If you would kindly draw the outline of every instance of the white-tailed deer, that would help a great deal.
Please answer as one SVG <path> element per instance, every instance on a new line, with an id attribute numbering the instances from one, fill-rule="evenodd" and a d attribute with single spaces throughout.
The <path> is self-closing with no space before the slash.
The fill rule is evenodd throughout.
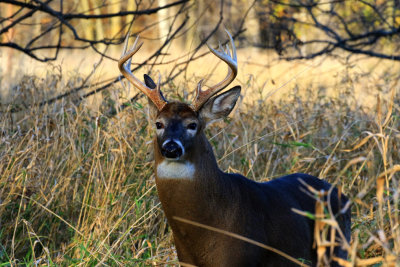
<path id="1" fill-rule="evenodd" d="M 119 69 L 126 78 L 149 98 L 149 103 L 156 112 L 155 124 L 156 132 L 154 144 L 156 184 L 159 197 L 164 211 L 172 230 L 178 256 L 180 262 L 200 266 L 230 267 L 235 266 L 298 266 L 298 264 L 275 252 L 235 238 L 176 219 L 176 217 L 216 228 L 254 240 L 276 249 L 308 265 L 317 266 L 317 254 L 314 242 L 314 220 L 295 213 L 293 208 L 314 214 L 316 201 L 307 190 L 305 184 L 317 190 L 329 191 L 331 184 L 312 176 L 304 174 L 292 174 L 264 183 L 259 183 L 248 179 L 239 174 L 225 173 L 219 169 L 211 146 L 204 133 L 204 129 L 210 122 L 229 116 L 240 94 L 240 85 L 216 96 L 215 95 L 231 83 L 237 75 L 237 59 L 233 40 L 228 32 L 233 52 L 228 48 L 217 50 L 210 48 L 211 52 L 229 66 L 229 72 L 224 80 L 206 90 L 202 90 L 202 82 L 198 84 L 196 96 L 192 105 L 178 102 L 167 102 L 160 91 L 160 79 L 157 84 L 146 74 L 143 83 L 133 75 L 130 69 L 130 60 L 142 45 L 137 38 L 132 49 L 126 52 L 127 38 L 123 54 L 118 63 Z M 350 211 L 339 213 L 347 199 L 343 196 L 339 196 L 337 189 L 333 189 L 329 197 L 329 203 L 344 236 L 349 242 L 350 236 Z M 337 257 L 346 258 L 348 253 L 338 246 L 334 252 Z M 339 266 L 334 261 L 331 266 Z M 337 234 L 336 241 L 341 238 Z"/>

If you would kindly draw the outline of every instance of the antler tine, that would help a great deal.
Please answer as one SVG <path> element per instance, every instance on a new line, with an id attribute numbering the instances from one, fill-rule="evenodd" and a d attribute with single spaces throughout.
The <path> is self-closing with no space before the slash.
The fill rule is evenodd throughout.
<path id="1" fill-rule="evenodd" d="M 225 29 L 229 37 L 232 48 L 232 55 L 228 44 L 226 45 L 226 49 L 225 51 L 220 43 L 219 46 L 219 51 L 212 48 L 207 44 L 208 47 L 212 53 L 227 64 L 229 68 L 227 76 L 220 82 L 215 85 L 204 91 L 201 88 L 202 81 L 199 82 L 196 93 L 195 99 L 193 105 L 195 110 L 199 110 L 204 103 L 211 97 L 226 87 L 234 80 L 237 75 L 237 61 L 236 48 L 232 37 L 228 30 Z"/>
<path id="2" fill-rule="evenodd" d="M 201 94 L 202 90 L 201 88 L 203 83 L 204 79 L 201 79 L 198 83 L 196 91 L 196 97 L 194 102 L 193 105 L 194 106 L 196 107 L 196 101 L 197 97 Z"/>
<path id="3" fill-rule="evenodd" d="M 118 66 L 121 72 L 124 76 L 126 78 L 136 87 L 146 95 L 156 106 L 159 111 L 167 104 L 167 102 L 162 95 L 160 88 L 161 74 L 158 82 L 156 89 L 152 89 L 148 87 L 137 78 L 133 74 L 130 69 L 132 57 L 141 47 L 144 43 L 142 42 L 138 44 L 139 40 L 139 36 L 138 35 L 131 49 L 127 52 L 126 52 L 128 44 L 129 34 L 128 34 L 125 40 L 124 48 L 121 57 L 118 62 Z"/>

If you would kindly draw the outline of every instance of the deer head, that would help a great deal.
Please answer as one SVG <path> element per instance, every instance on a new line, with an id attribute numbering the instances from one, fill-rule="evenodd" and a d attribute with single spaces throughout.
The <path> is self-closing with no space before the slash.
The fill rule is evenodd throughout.
<path id="1" fill-rule="evenodd" d="M 144 83 L 135 77 L 130 70 L 130 65 L 131 57 L 139 50 L 143 43 L 138 44 L 140 38 L 138 37 L 130 50 L 126 52 L 128 37 L 126 40 L 123 54 L 118 64 L 120 70 L 125 77 L 148 97 L 151 108 L 155 111 L 156 117 L 154 122 L 156 130 L 156 155 L 160 156 L 159 160 L 178 161 L 183 161 L 190 160 L 193 156 L 194 151 L 198 152 L 198 148 L 203 137 L 203 131 L 207 124 L 214 121 L 228 116 L 234 107 L 237 100 L 240 94 L 240 86 L 237 86 L 219 95 L 215 95 L 228 86 L 235 78 L 237 74 L 237 62 L 236 49 L 231 35 L 227 31 L 232 48 L 232 54 L 228 45 L 224 51 L 220 43 L 219 51 L 209 47 L 210 51 L 228 65 L 228 73 L 222 81 L 211 87 L 206 90 L 202 90 L 202 80 L 198 84 L 195 97 L 192 104 L 187 104 L 179 102 L 168 102 L 164 97 L 160 89 L 161 78 L 159 78 L 157 85 L 148 75 L 144 75 Z"/>

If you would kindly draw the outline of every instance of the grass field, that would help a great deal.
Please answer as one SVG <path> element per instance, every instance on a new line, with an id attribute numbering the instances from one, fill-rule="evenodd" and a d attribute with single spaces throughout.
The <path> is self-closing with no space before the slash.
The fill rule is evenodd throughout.
<path id="1" fill-rule="evenodd" d="M 110 116 L 109 110 L 115 107 L 119 95 L 126 95 L 117 83 L 95 100 L 79 101 L 76 95 L 44 107 L 32 107 L 16 114 L 10 114 L 11 107 L 32 105 L 61 91 L 67 91 L 81 81 L 82 77 L 76 72 L 63 73 L 51 67 L 42 75 L 19 76 L 8 96 L 9 105 L 3 103 L 0 124 L 0 266 L 33 265 L 92 266 L 98 265 L 127 266 L 176 265 L 177 261 L 171 234 L 157 197 L 153 172 L 152 141 L 153 131 L 147 115 L 145 99 L 141 99 L 122 111 Z M 264 182 L 292 172 L 303 172 L 318 176 L 338 185 L 352 201 L 352 239 L 347 266 L 398 266 L 400 262 L 399 194 L 400 190 L 400 109 L 399 64 L 393 62 L 359 58 L 349 60 L 345 57 L 304 62 L 281 62 L 265 55 L 242 53 L 239 58 L 239 76 L 236 83 L 243 86 L 243 97 L 229 119 L 210 127 L 207 131 L 222 170 L 242 173 L 251 179 Z M 191 70 L 165 89 L 170 99 L 185 95 L 184 91 L 192 91 L 197 78 L 211 73 L 210 69 L 196 67 L 201 71 Z M 116 68 L 115 62 L 105 68 Z M 213 81 L 219 80 L 213 75 L 209 78 Z"/>

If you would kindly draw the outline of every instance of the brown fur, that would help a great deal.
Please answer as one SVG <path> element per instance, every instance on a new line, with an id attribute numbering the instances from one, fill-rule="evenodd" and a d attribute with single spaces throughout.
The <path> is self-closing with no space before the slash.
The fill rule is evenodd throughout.
<path id="1" fill-rule="evenodd" d="M 197 112 L 196 112 L 186 104 L 178 102 L 174 102 L 167 105 L 166 105 L 158 115 L 159 116 L 163 116 L 167 118 L 173 118 L 173 117 L 185 119 L 186 118 L 192 117 L 196 117 L 197 116 Z"/>
<path id="2" fill-rule="evenodd" d="M 280 178 L 268 183 L 258 183 L 251 181 L 240 175 L 224 173 L 219 169 L 211 147 L 203 131 L 205 122 L 188 105 L 181 103 L 169 103 L 159 112 L 158 117 L 181 120 L 191 118 L 198 120 L 199 124 L 198 133 L 194 136 L 193 147 L 183 159 L 194 164 L 196 170 L 194 179 L 160 179 L 157 175 L 157 165 L 165 160 L 161 154 L 157 136 L 154 142 L 155 162 L 157 191 L 165 214 L 172 229 L 179 260 L 186 263 L 202 266 L 230 267 L 235 266 L 298 266 L 274 253 L 242 241 L 188 224 L 174 220 L 175 216 L 214 227 L 247 237 L 278 249 L 296 258 L 304 259 L 312 265 L 316 265 L 316 252 L 312 247 L 314 221 L 291 212 L 291 208 L 314 212 L 315 202 L 312 198 L 300 191 L 299 177 L 317 190 L 323 189 L 328 190 L 330 185 L 317 178 L 302 174 L 297 174 Z M 349 239 L 349 213 L 341 221 L 341 227 Z M 340 209 L 336 190 L 330 199 L 335 214 Z"/>

